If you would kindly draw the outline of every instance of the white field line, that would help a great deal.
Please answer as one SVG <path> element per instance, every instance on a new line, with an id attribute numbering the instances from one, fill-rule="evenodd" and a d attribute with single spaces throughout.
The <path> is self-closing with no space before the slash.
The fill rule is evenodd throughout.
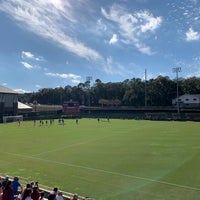
<path id="1" fill-rule="evenodd" d="M 38 156 L 43 155 L 45 154 L 54 152 L 69 148 L 71 147 L 78 146 L 90 143 L 96 141 L 104 139 L 113 136 L 111 135 L 107 135 L 109 136 L 105 136 L 100 138 L 88 140 L 86 142 L 82 142 L 66 145 L 64 146 L 63 144 L 63 147 L 57 148 L 47 151 L 42 152 L 38 154 L 32 155 L 33 156 Z"/>
<path id="2" fill-rule="evenodd" d="M 104 173 L 108 174 L 115 175 L 123 177 L 127 177 L 129 178 L 142 180 L 146 181 L 151 182 L 162 184 L 170 186 L 172 186 L 189 190 L 198 191 L 200 191 L 200 188 L 188 186 L 186 185 L 182 185 L 169 182 L 163 181 L 158 180 L 149 178 L 142 177 L 126 174 L 115 172 L 104 170 L 101 169 L 84 166 L 67 163 L 59 162 L 53 160 L 49 160 L 41 158 L 33 157 L 34 156 L 22 155 L 13 153 L 5 152 L 6 153 L 15 156 L 22 157 L 30 159 L 40 160 L 40 161 L 52 163 L 61 165 L 65 165 L 65 166 L 78 168 L 92 171 Z"/>

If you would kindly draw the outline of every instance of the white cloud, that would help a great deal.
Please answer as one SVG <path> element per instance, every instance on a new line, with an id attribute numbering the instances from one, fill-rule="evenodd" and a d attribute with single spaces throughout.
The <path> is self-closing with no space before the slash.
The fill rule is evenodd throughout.
<path id="1" fill-rule="evenodd" d="M 35 87 L 37 88 L 41 88 L 41 85 L 36 84 Z"/>
<path id="2" fill-rule="evenodd" d="M 190 0 L 192 3 L 197 4 L 198 2 L 198 0 Z"/>
<path id="3" fill-rule="evenodd" d="M 127 76 L 131 74 L 131 72 L 129 71 L 123 66 L 119 63 L 113 60 L 113 59 L 110 55 L 106 60 L 106 61 L 103 65 L 103 69 L 106 74 L 113 75 L 117 75 L 115 74 L 126 77 Z"/>
<path id="4" fill-rule="evenodd" d="M 79 83 L 80 82 L 80 78 L 82 78 L 78 75 L 72 74 L 65 74 L 55 73 L 47 72 L 49 73 L 45 73 L 45 75 L 50 76 L 61 78 L 65 79 L 69 79 L 74 83 Z"/>
<path id="5" fill-rule="evenodd" d="M 135 45 L 141 53 L 143 53 L 149 55 L 153 55 L 154 53 L 149 46 L 146 46 L 145 44 L 138 42 L 140 41 L 135 41 Z"/>
<path id="6" fill-rule="evenodd" d="M 158 28 L 161 24 L 162 22 L 162 18 L 160 17 L 153 17 L 153 15 L 146 11 L 142 11 L 144 12 L 140 12 L 136 13 L 136 15 L 139 20 L 141 24 L 139 25 L 141 30 L 141 32 L 148 32 L 148 31 L 152 32 Z"/>
<path id="7" fill-rule="evenodd" d="M 104 67 L 104 71 L 108 74 L 113 74 L 114 72 L 114 70 L 112 66 L 113 61 L 111 57 L 108 57 L 106 61 L 106 63 Z"/>
<path id="8" fill-rule="evenodd" d="M 10 15 L 14 20 L 18 21 L 18 24 L 22 27 L 46 39 L 50 40 L 56 44 L 60 46 L 66 50 L 78 56 L 89 60 L 93 60 L 102 59 L 101 55 L 95 50 L 89 47 L 80 41 L 75 38 L 70 36 L 69 32 L 70 27 L 79 21 L 76 19 L 77 15 L 75 15 L 75 10 L 79 6 L 85 6 L 84 1 L 82 0 L 76 0 L 76 6 L 73 0 L 46 0 L 40 1 L 36 0 L 28 1 L 14 0 L 16 1 L 10 0 L 0 2 L 0 10 Z M 67 32 L 64 32 L 64 29 L 67 29 Z M 73 33 L 70 35 L 74 35 Z"/>
<path id="9" fill-rule="evenodd" d="M 14 91 L 15 91 L 22 94 L 25 93 L 30 93 L 32 91 L 28 91 L 21 89 L 14 89 Z"/>
<path id="10" fill-rule="evenodd" d="M 186 40 L 189 41 L 193 41 L 200 40 L 200 33 L 199 33 L 195 31 L 191 28 L 189 28 L 189 29 L 186 33 Z"/>
<path id="11" fill-rule="evenodd" d="M 80 80 L 76 79 L 72 79 L 71 81 L 73 82 L 71 83 L 78 84 L 80 83 Z"/>
<path id="12" fill-rule="evenodd" d="M 101 31 L 107 31 L 107 26 L 103 23 L 102 19 L 98 19 L 97 22 L 96 30 L 99 31 L 103 32 Z"/>
<path id="13" fill-rule="evenodd" d="M 24 62 L 22 61 L 21 63 L 24 67 L 28 69 L 32 69 L 33 67 L 33 66 L 26 62 Z"/>
<path id="14" fill-rule="evenodd" d="M 28 52 L 22 51 L 22 58 L 34 58 L 34 55 L 32 53 Z"/>
<path id="15" fill-rule="evenodd" d="M 44 59 L 42 57 L 38 57 L 34 56 L 31 52 L 22 51 L 21 54 L 22 59 L 27 59 L 25 58 L 32 59 L 37 61 L 41 61 Z"/>
<path id="16" fill-rule="evenodd" d="M 118 26 L 120 31 L 120 35 L 123 39 L 121 41 L 127 44 L 133 44 L 139 51 L 148 55 L 150 55 L 154 54 L 150 47 L 145 44 L 145 38 L 149 39 L 150 35 L 150 33 L 152 33 L 160 27 L 162 23 L 162 17 L 155 17 L 150 13 L 146 10 L 133 13 L 131 13 L 127 12 L 124 8 L 116 4 L 114 4 L 111 8 L 109 13 L 103 8 L 101 8 L 101 12 L 104 17 L 109 20 L 116 23 Z"/>
<path id="17" fill-rule="evenodd" d="M 180 78 L 181 77 L 187 78 L 194 77 L 200 77 L 200 67 L 199 69 L 200 63 L 200 54 L 198 55 L 196 55 L 189 60 L 181 59 L 182 60 L 176 59 L 174 61 L 174 66 L 182 67 L 181 68 Z M 175 74 L 173 77 L 174 78 Z"/>
<path id="18" fill-rule="evenodd" d="M 200 77 L 200 67 L 199 69 L 200 63 L 200 55 L 195 56 L 197 57 L 193 57 L 191 61 L 189 62 L 184 63 L 182 66 L 183 66 L 183 71 L 182 69 L 183 73 L 185 70 L 187 73 L 186 77 L 188 78 L 190 77 L 197 76 L 195 77 Z"/>
<path id="19" fill-rule="evenodd" d="M 113 34 L 112 38 L 110 39 L 109 44 L 114 44 L 118 42 L 118 39 L 117 34 Z"/>

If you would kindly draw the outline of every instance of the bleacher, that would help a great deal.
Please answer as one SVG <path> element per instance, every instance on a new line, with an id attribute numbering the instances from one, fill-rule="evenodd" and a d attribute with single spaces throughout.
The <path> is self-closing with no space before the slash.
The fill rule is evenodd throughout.
<path id="1" fill-rule="evenodd" d="M 49 194 L 52 190 L 54 188 L 48 187 L 50 186 L 43 185 L 39 183 L 38 185 L 39 187 L 40 192 L 43 191 L 45 195 L 44 196 L 45 199 L 48 199 Z M 60 190 L 58 191 L 61 192 L 62 192 L 64 200 L 69 200 L 75 195 L 72 193 Z M 20 184 L 21 182 L 22 187 L 25 187 L 27 183 L 31 183 L 32 181 L 29 180 L 19 176 L 18 176 Z M 89 197 L 85 197 L 78 195 L 78 200 L 91 200 L 93 199 Z M 0 175 L 0 183 L 5 180 L 6 175 Z M 10 176 L 9 175 L 9 180 L 11 180 L 12 181 L 14 177 Z"/>

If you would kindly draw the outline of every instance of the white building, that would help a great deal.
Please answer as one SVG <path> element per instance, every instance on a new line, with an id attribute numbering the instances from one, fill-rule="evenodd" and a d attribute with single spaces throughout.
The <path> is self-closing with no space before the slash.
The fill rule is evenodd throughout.
<path id="1" fill-rule="evenodd" d="M 185 94 L 181 96 L 179 96 L 178 100 L 180 108 L 181 107 L 195 107 L 200 106 L 200 94 Z M 177 98 L 173 99 L 172 100 L 172 105 L 176 106 L 177 104 Z"/>

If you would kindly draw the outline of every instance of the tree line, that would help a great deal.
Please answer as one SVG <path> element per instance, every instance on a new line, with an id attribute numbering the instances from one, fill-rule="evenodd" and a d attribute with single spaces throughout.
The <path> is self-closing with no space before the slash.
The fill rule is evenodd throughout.
<path id="1" fill-rule="evenodd" d="M 146 80 L 146 81 L 139 78 L 126 79 L 122 82 L 113 82 L 103 83 L 100 79 L 96 79 L 95 83 L 90 87 L 90 81 L 86 81 L 85 83 L 80 83 L 76 86 L 72 86 L 68 85 L 64 87 L 52 88 L 43 88 L 37 91 L 39 92 L 27 93 L 19 95 L 19 101 L 26 103 L 56 105 L 62 105 L 64 101 L 70 101 L 70 100 L 79 102 L 80 105 L 91 106 L 132 106 L 136 107 L 153 106 L 172 106 L 172 99 L 177 97 L 177 79 L 172 80 L 167 76 L 158 76 L 157 78 Z M 188 78 L 179 78 L 178 83 L 178 87 L 179 95 L 188 94 L 200 94 L 200 78 L 194 77 Z"/>

